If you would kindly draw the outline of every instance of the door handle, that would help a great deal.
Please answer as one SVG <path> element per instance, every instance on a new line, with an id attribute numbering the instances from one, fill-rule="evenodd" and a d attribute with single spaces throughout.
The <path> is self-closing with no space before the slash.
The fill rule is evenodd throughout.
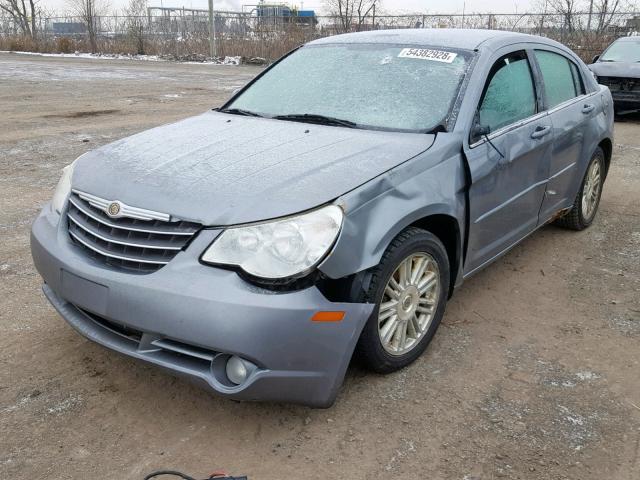
<path id="1" fill-rule="evenodd" d="M 591 104 L 585 104 L 582 109 L 582 113 L 584 114 L 588 114 L 592 112 L 595 108 L 595 105 Z"/>
<path id="2" fill-rule="evenodd" d="M 539 139 L 545 136 L 551 132 L 551 126 L 538 126 L 531 135 L 532 140 L 533 139 Z"/>

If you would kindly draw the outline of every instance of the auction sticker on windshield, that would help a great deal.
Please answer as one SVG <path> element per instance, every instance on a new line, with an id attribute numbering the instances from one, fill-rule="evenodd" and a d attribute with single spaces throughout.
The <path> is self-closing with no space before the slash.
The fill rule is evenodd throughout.
<path id="1" fill-rule="evenodd" d="M 429 49 L 404 48 L 397 57 L 404 58 L 411 58 L 428 60 L 449 63 L 453 62 L 457 55 L 456 53 L 444 51 Z"/>

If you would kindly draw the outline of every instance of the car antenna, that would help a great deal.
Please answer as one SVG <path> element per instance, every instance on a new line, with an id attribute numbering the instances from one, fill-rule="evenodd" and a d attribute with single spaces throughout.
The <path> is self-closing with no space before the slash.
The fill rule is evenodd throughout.
<path id="1" fill-rule="evenodd" d="M 495 145 L 491 140 L 488 135 L 488 134 L 485 133 L 484 136 L 485 139 L 490 145 L 500 156 L 503 160 L 505 157 L 505 156 Z"/>

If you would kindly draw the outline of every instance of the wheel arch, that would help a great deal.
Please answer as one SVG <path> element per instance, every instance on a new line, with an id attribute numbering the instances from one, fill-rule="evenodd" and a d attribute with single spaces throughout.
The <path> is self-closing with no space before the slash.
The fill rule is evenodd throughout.
<path id="1" fill-rule="evenodd" d="M 428 231 L 437 237 L 442 243 L 446 250 L 450 266 L 450 274 L 449 299 L 453 293 L 456 282 L 457 275 L 460 267 L 462 254 L 461 241 L 461 231 L 458 221 L 455 217 L 445 214 L 432 214 L 421 218 L 415 221 L 406 227 L 416 227 Z"/>
<path id="2" fill-rule="evenodd" d="M 613 152 L 613 141 L 609 138 L 604 138 L 598 145 L 603 151 L 605 155 L 605 179 L 608 173 Z"/>
<path id="3" fill-rule="evenodd" d="M 380 254 L 369 256 L 370 265 L 355 273 L 337 276 L 333 277 L 321 268 L 323 272 L 323 279 L 316 283 L 324 295 L 332 301 L 360 301 L 370 279 L 370 270 L 378 264 L 384 253 L 398 236 L 408 228 L 415 227 L 429 232 L 437 237 L 442 243 L 446 251 L 449 262 L 450 276 L 448 298 L 452 295 L 461 270 L 462 254 L 462 233 L 458 219 L 452 215 L 445 213 L 430 213 L 422 216 L 406 218 L 396 224 L 394 228 L 389 230 L 384 238 L 379 239 L 376 250 Z M 340 266 L 344 268 L 344 261 L 339 261 Z"/>

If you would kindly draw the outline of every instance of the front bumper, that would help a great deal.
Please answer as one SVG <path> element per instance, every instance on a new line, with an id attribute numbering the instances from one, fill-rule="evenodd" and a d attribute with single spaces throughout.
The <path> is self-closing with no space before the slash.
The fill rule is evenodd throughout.
<path id="1" fill-rule="evenodd" d="M 640 110 L 640 91 L 636 92 L 612 91 L 612 96 L 615 107 L 616 112 L 619 113 L 632 112 Z"/>
<path id="2" fill-rule="evenodd" d="M 62 317 L 82 335 L 113 350 L 144 360 L 197 380 L 223 396 L 241 400 L 280 401 L 327 408 L 334 402 L 360 333 L 374 307 L 370 304 L 330 303 L 315 286 L 297 292 L 275 293 L 248 284 L 233 272 L 199 264 L 199 256 L 220 232 L 204 230 L 166 266 L 156 272 L 145 275 L 127 274 L 94 262 L 72 243 L 66 230 L 66 223 L 46 205 L 32 226 L 31 247 L 35 265 L 45 282 L 44 293 Z M 236 386 L 225 380 L 224 363 L 228 355 L 238 355 L 258 366 L 242 385 Z M 346 312 L 342 322 L 328 323 L 311 322 L 311 317 L 320 310 Z"/>

